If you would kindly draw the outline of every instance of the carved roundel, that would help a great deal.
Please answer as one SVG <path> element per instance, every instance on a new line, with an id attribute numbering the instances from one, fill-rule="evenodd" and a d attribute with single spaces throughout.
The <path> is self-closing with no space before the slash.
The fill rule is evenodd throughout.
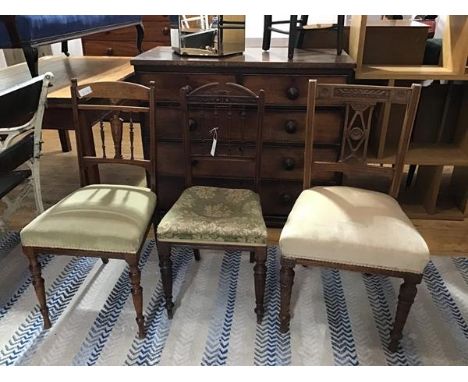
<path id="1" fill-rule="evenodd" d="M 364 134 L 364 132 L 362 128 L 360 127 L 353 127 L 349 132 L 349 136 L 351 139 L 356 141 L 361 140 Z"/>
<path id="2" fill-rule="evenodd" d="M 328 98 L 332 96 L 332 90 L 328 87 L 318 87 L 318 97 L 321 98 Z"/>

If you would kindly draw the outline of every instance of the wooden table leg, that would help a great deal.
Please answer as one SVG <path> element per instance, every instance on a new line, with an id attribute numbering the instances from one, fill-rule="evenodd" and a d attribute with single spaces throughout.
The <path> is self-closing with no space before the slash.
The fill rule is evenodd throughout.
<path id="1" fill-rule="evenodd" d="M 71 143 L 68 130 L 58 130 L 59 137 L 62 150 L 62 152 L 69 152 L 72 150 Z"/>

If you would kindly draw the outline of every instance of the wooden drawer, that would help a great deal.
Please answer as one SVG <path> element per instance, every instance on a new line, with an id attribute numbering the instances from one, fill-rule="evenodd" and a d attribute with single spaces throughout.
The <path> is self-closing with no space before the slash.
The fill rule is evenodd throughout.
<path id="1" fill-rule="evenodd" d="M 169 16 L 167 15 L 145 15 L 141 17 L 144 24 L 145 26 L 149 20 L 150 23 L 151 22 L 153 21 L 158 22 L 169 22 Z"/>
<path id="2" fill-rule="evenodd" d="M 231 140 L 247 141 L 254 142 L 256 137 L 256 128 L 257 114 L 254 109 L 246 110 L 245 119 L 240 118 L 240 112 L 231 109 L 231 113 L 229 117 L 226 115 L 227 111 L 219 110 L 217 118 L 213 116 L 213 112 L 203 111 L 191 111 L 189 119 L 191 135 L 193 139 L 209 139 L 211 136 L 210 130 L 219 126 L 218 135 L 220 141 L 225 137 L 229 136 Z M 157 109 L 156 118 L 159 139 L 182 139 L 182 114 L 180 108 L 177 106 L 172 107 L 168 106 L 164 106 Z"/>
<path id="3" fill-rule="evenodd" d="M 244 177 L 253 178 L 254 170 L 254 166 L 253 162 L 249 163 L 243 162 L 237 163 L 227 162 L 220 158 L 214 161 L 196 160 L 192 162 L 194 177 L 231 178 Z M 158 173 L 171 176 L 184 176 L 184 159 L 183 146 L 182 142 L 159 142 L 158 147 Z M 212 142 L 195 143 L 191 145 L 193 154 L 209 154 Z M 221 154 L 229 149 L 226 145 L 218 144 L 216 152 Z M 254 153 L 254 147 L 250 146 L 244 148 L 245 155 L 251 155 Z M 235 152 L 238 147 L 232 146 L 229 148 Z"/>
<path id="4" fill-rule="evenodd" d="M 309 79 L 316 79 L 320 83 L 341 83 L 343 84 L 347 82 L 347 76 L 343 75 L 313 75 L 309 76 L 295 75 L 245 75 L 243 78 L 243 85 L 257 93 L 262 88 L 265 92 L 266 104 L 291 105 L 304 106 L 307 102 L 307 87 Z"/>
<path id="5" fill-rule="evenodd" d="M 301 111 L 277 110 L 267 110 L 264 115 L 264 142 L 271 143 L 304 143 L 305 135 L 305 123 L 306 113 Z M 316 122 L 315 139 L 316 143 L 329 144 L 340 144 L 344 114 L 342 109 L 323 109 L 316 112 Z M 182 121 L 179 107 L 164 106 L 157 109 L 156 118 L 159 139 L 182 139 Z M 247 139 L 251 141 L 255 140 L 255 133 L 256 113 L 247 111 L 245 121 L 237 119 L 237 114 L 233 113 L 230 131 L 232 139 Z M 209 132 L 213 127 L 215 122 L 201 112 L 195 112 L 190 115 L 192 137 L 196 139 L 205 139 L 209 137 Z"/>
<path id="6" fill-rule="evenodd" d="M 301 147 L 277 147 L 265 146 L 263 150 L 261 175 L 262 179 L 302 180 L 304 168 L 304 149 Z M 202 177 L 208 176 L 217 177 L 252 177 L 254 172 L 253 166 L 244 162 L 236 164 L 231 162 L 227 163 L 221 159 L 218 161 L 199 161 L 193 163 L 194 169 L 192 175 Z M 184 176 L 184 161 L 183 146 L 181 142 L 159 142 L 158 147 L 158 172 L 163 175 L 178 176 Z M 314 153 L 317 159 L 333 161 L 337 159 L 338 153 L 338 149 L 328 148 L 315 148 Z M 212 143 L 208 142 L 193 144 L 192 149 L 194 153 L 204 154 L 208 154 Z M 328 181 L 333 177 L 333 173 L 316 173 L 313 178 L 319 181 Z M 248 146 L 243 148 L 246 155 L 252 155 L 254 151 L 254 146 Z M 227 146 L 218 145 L 217 152 L 220 154 L 227 151 Z M 239 149 L 235 146 L 230 146 L 231 153 Z"/>
<path id="7" fill-rule="evenodd" d="M 92 56 L 126 56 L 133 57 L 139 54 L 136 43 L 136 41 L 107 41 L 92 40 L 83 42 L 83 51 L 85 55 Z M 161 45 L 167 45 L 166 41 L 143 41 L 143 50 L 145 51 Z"/>
<path id="8" fill-rule="evenodd" d="M 262 160 L 262 170 L 261 175 L 262 179 L 300 180 L 303 180 L 304 166 L 304 148 L 300 147 L 280 147 L 264 146 Z M 314 148 L 314 155 L 316 159 L 325 160 L 336 161 L 339 154 L 338 149 L 328 148 Z M 321 173 L 317 172 L 314 176 L 317 180 L 326 181 L 330 180 L 334 175 L 331 173 Z"/>
<path id="9" fill-rule="evenodd" d="M 302 182 L 282 182 L 262 181 L 260 192 L 262 211 L 263 215 L 278 215 L 287 216 L 291 210 L 295 202 L 302 191 Z"/>
<path id="10" fill-rule="evenodd" d="M 306 112 L 302 111 L 276 110 L 266 112 L 264 116 L 264 142 L 291 143 L 304 143 L 305 135 Z M 341 137 L 341 131 L 344 119 L 344 113 L 342 109 L 322 109 L 316 111 L 316 122 L 315 135 L 314 139 L 316 143 L 329 144 L 336 144 L 340 143 Z"/>
<path id="11" fill-rule="evenodd" d="M 147 73 L 149 74 L 144 73 L 140 75 L 138 82 L 147 86 L 151 80 L 156 82 L 156 99 L 159 101 L 169 101 L 178 102 L 180 98 L 180 89 L 188 84 L 193 89 L 211 82 L 218 82 L 222 83 L 229 82 L 235 82 L 235 75 L 209 74 L 188 74 L 182 73 L 178 74 L 166 73 L 161 74 Z"/>
<path id="12" fill-rule="evenodd" d="M 136 26 L 127 27 L 89 35 L 84 38 L 87 41 L 136 41 L 137 37 Z M 148 21 L 144 23 L 144 41 L 166 41 L 166 45 L 170 45 L 170 30 L 168 21 Z"/>

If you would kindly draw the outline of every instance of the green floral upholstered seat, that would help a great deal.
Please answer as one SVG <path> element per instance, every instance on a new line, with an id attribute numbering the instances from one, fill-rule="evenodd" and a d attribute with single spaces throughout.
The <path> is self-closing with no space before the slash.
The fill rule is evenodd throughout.
<path id="1" fill-rule="evenodd" d="M 254 191 L 243 189 L 233 189 L 199 186 L 194 186 L 185 190 L 170 210 L 161 221 L 157 229 L 158 241 L 206 243 L 219 243 L 240 245 L 245 244 L 262 246 L 266 245 L 267 232 L 262 213 L 259 196 Z"/>

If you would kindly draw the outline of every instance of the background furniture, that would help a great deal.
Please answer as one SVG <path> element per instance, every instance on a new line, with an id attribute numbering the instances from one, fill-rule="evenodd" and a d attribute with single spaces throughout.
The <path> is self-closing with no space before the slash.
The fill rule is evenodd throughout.
<path id="1" fill-rule="evenodd" d="M 443 61 L 441 66 L 426 65 L 428 66 L 418 65 L 399 66 L 374 64 L 367 65 L 364 60 L 364 51 L 368 34 L 368 27 L 367 16 L 352 16 L 350 30 L 349 53 L 356 61 L 356 78 L 361 79 L 393 79 L 424 80 L 429 79 L 464 80 L 468 79 L 467 55 L 468 55 L 468 16 L 454 15 L 456 16 L 448 16 L 445 23 L 442 49 Z"/>
<path id="2" fill-rule="evenodd" d="M 264 15 L 264 25 L 262 49 L 266 51 L 270 50 L 271 37 L 271 33 L 274 32 L 288 35 L 288 58 L 292 59 L 294 55 L 294 48 L 303 48 L 304 34 L 315 29 L 324 29 L 336 31 L 336 47 L 337 55 L 341 55 L 343 48 L 345 15 L 339 15 L 337 19 L 337 23 L 326 27 L 322 27 L 311 25 L 307 25 L 308 17 L 307 15 L 301 15 L 299 21 L 297 15 L 291 15 L 290 20 L 282 21 L 273 21 L 271 15 Z M 274 27 L 281 24 L 289 24 L 289 29 L 285 30 Z"/>
<path id="3" fill-rule="evenodd" d="M 134 43 L 137 37 L 137 31 L 132 27 L 126 27 L 100 33 L 92 34 L 82 37 L 83 53 L 88 56 L 128 56 L 133 57 L 137 55 L 141 52 Z M 170 37 L 169 16 L 164 16 L 160 15 L 154 16 L 146 15 L 141 17 L 143 26 L 145 33 L 142 49 L 144 51 L 151 49 L 158 46 L 170 46 Z"/>
<path id="4" fill-rule="evenodd" d="M 262 155 L 261 181 L 260 194 L 263 213 L 268 225 L 282 225 L 302 187 L 304 134 L 308 79 L 315 78 L 324 83 L 347 83 L 353 75 L 354 62 L 344 53 L 339 57 L 334 50 L 297 51 L 293 60 L 288 60 L 286 50 L 274 48 L 267 52 L 263 52 L 257 48 L 247 48 L 243 55 L 221 58 L 186 58 L 173 54 L 170 47 L 157 47 L 130 60 L 135 68 L 135 80 L 142 85 L 154 80 L 158 85 L 156 97 L 158 106 L 157 121 L 159 138 L 158 143 L 159 160 L 158 165 L 158 206 L 162 213 L 170 208 L 184 189 L 184 169 L 179 89 L 187 85 L 194 89 L 209 82 L 233 82 L 244 86 L 257 93 L 261 89 L 265 89 L 264 144 Z M 341 110 L 324 106 L 317 110 L 319 155 L 324 158 L 332 157 L 339 152 L 336 145 L 344 115 Z M 233 187 L 244 187 L 248 182 L 246 169 L 239 169 L 238 173 L 230 175 L 229 179 L 216 177 L 211 168 L 204 166 L 194 167 L 194 176 L 208 180 L 212 186 Z M 197 126 L 197 118 L 192 123 L 193 135 L 199 139 L 206 138 Z M 318 183 L 335 181 L 332 175 L 317 178 Z M 249 138 L 253 143 L 256 139 L 251 133 Z M 255 131 L 250 119 L 247 124 Z"/>
<path id="5" fill-rule="evenodd" d="M 159 223 L 157 230 L 157 243 L 168 316 L 173 317 L 171 248 L 175 246 L 186 246 L 194 249 L 196 259 L 200 260 L 199 250 L 204 248 L 237 251 L 249 251 L 251 255 L 251 262 L 255 261 L 254 271 L 257 323 L 261 323 L 264 313 L 264 297 L 266 274 L 267 232 L 262 213 L 258 192 L 260 185 L 260 175 L 263 140 L 263 123 L 265 95 L 261 89 L 258 96 L 250 90 L 237 84 L 229 83 L 210 83 L 193 90 L 188 87 L 181 89 L 181 107 L 183 115 L 181 122 L 184 152 L 185 183 L 186 189 Z M 241 169 L 246 169 L 251 184 L 250 189 L 245 188 L 209 187 L 199 179 L 195 180 L 195 169 L 208 168 L 219 177 L 228 177 Z M 197 120 L 197 131 L 193 129 L 193 120 Z"/>
<path id="6" fill-rule="evenodd" d="M 39 68 L 41 72 L 53 72 L 55 77 L 54 86 L 49 91 L 47 101 L 48 106 L 44 113 L 43 129 L 58 130 L 63 152 L 72 150 L 67 130 L 74 130 L 71 108 L 70 82 L 72 78 L 77 78 L 80 82 L 113 81 L 124 80 L 132 76 L 133 70 L 128 58 L 118 57 L 79 57 L 47 56 L 39 59 Z M 0 92 L 30 79 L 30 74 L 27 65 L 23 63 L 8 67 L 0 71 Z"/>
<path id="7" fill-rule="evenodd" d="M 48 89 L 53 77 L 51 72 L 15 86 L 5 91 L 0 91 L 0 197 L 7 207 L 0 218 L 0 230 L 6 229 L 6 220 L 20 205 L 30 189 L 29 185 L 33 188 L 37 212 L 42 213 L 44 209 L 42 200 L 40 178 L 39 163 L 42 141 L 42 123 Z M 7 194 L 26 180 L 28 180 L 27 184 L 14 201 L 10 200 Z M 17 169 L 24 164 L 28 166 L 27 170 Z"/>
<path id="8" fill-rule="evenodd" d="M 423 89 L 410 147 L 405 160 L 407 164 L 419 167 L 413 185 L 400 194 L 400 199 L 410 217 L 421 218 L 461 220 L 468 216 L 468 103 L 468 20 L 467 16 L 447 16 L 442 41 L 441 65 L 426 65 L 422 63 L 410 65 L 386 65 L 374 62 L 371 66 L 364 61 L 365 46 L 370 34 L 367 16 L 353 16 L 351 21 L 349 47 L 349 53 L 356 61 L 356 79 L 361 83 L 387 84 L 391 86 L 406 86 L 414 80 L 443 80 L 464 82 L 444 84 L 434 83 Z M 383 109 L 381 126 L 371 145 L 376 157 L 383 163 L 394 163 L 396 142 L 399 122 L 403 112 L 387 105 Z M 376 44 L 375 55 L 385 54 L 385 45 Z"/>
<path id="9" fill-rule="evenodd" d="M 407 151 L 420 93 L 420 85 L 414 85 L 410 88 L 394 87 L 378 87 L 358 85 L 317 85 L 315 81 L 310 81 L 306 133 L 304 180 L 304 189 L 295 204 L 282 231 L 279 243 L 282 254 L 280 278 L 281 290 L 281 306 L 280 311 L 281 331 L 286 332 L 289 326 L 291 293 L 294 276 L 294 266 L 298 264 L 316 266 L 326 266 L 341 269 L 400 277 L 404 279 L 400 292 L 394 326 L 390 336 L 389 348 L 393 353 L 397 350 L 403 327 L 417 292 L 417 285 L 421 282 L 424 269 L 429 260 L 429 251 L 425 242 L 395 200 L 400 188 L 404 163 L 404 156 Z M 372 115 L 377 104 L 386 102 L 404 105 L 405 113 L 398 146 L 395 166 L 372 165 L 367 155 L 368 144 L 372 122 Z M 319 101 L 333 102 L 345 107 L 346 117 L 342 135 L 340 156 L 337 160 L 323 161 L 315 153 L 314 145 L 315 105 Z M 377 176 L 381 174 L 389 179 L 388 194 L 366 190 L 361 188 L 335 186 L 310 188 L 314 173 L 321 170 L 341 173 Z"/>
<path id="10" fill-rule="evenodd" d="M 140 271 L 138 267 L 141 250 L 150 227 L 153 222 L 156 205 L 156 145 L 154 83 L 150 84 L 150 88 L 139 85 L 122 82 L 106 82 L 88 83 L 78 86 L 75 78 L 72 83 L 73 118 L 77 137 L 77 150 L 80 173 L 81 188 L 64 198 L 28 224 L 20 233 L 24 254 L 28 257 L 34 285 L 39 301 L 45 330 L 51 327 L 45 296 L 44 281 L 41 276 L 40 265 L 37 260 L 38 255 L 45 253 L 86 257 L 101 257 L 106 264 L 109 258 L 125 260 L 129 266 L 129 274 L 138 327 L 138 336 L 143 339 L 145 335 L 143 311 L 142 289 L 140 285 Z M 149 177 L 150 188 L 107 184 L 93 184 L 90 170 L 100 165 L 123 164 L 135 166 L 145 169 Z M 151 151 L 149 159 L 135 159 L 134 154 L 134 137 L 133 114 L 148 114 L 148 126 Z M 87 145 L 92 134 L 87 118 L 93 114 L 102 115 L 102 111 L 107 111 L 106 117 L 110 120 L 113 152 L 107 147 L 102 119 L 100 123 L 100 149 L 96 150 L 95 144 Z M 124 134 L 129 136 L 130 152 L 127 156 L 122 151 L 122 139 Z M 92 103 L 92 98 L 98 99 L 97 103 Z M 124 121 L 129 121 L 128 125 L 124 125 Z"/>
<path id="11" fill-rule="evenodd" d="M 0 48 L 22 48 L 32 77 L 38 76 L 38 46 L 60 42 L 62 43 L 62 50 L 65 55 L 69 56 L 67 41 L 73 39 L 80 38 L 86 35 L 98 32 L 107 31 L 128 26 L 135 26 L 137 35 L 136 44 L 139 52 L 142 52 L 142 45 L 144 34 L 141 20 L 141 16 L 104 16 L 46 15 L 21 15 L 17 16 L 0 16 Z"/>

